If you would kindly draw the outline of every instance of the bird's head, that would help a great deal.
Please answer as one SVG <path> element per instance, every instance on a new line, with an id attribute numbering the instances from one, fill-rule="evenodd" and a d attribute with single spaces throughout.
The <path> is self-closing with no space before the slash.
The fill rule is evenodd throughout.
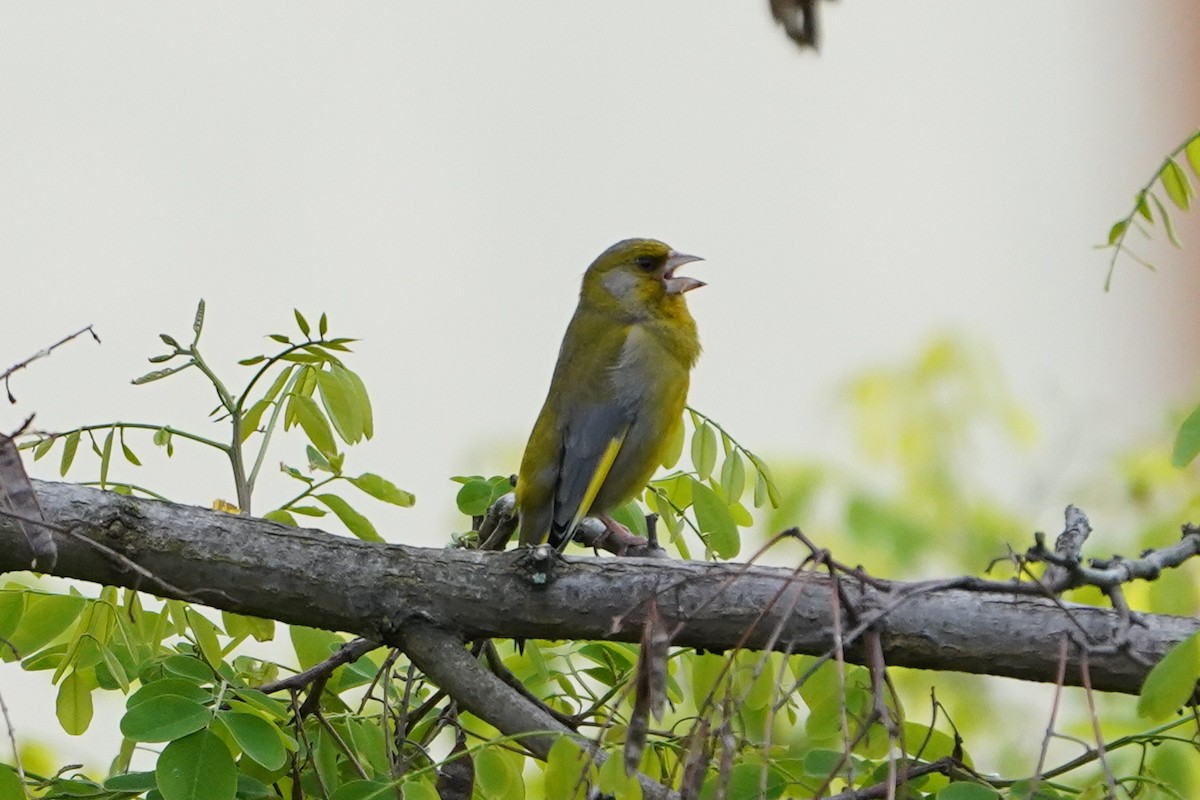
<path id="1" fill-rule="evenodd" d="M 663 242 L 651 239 L 628 239 L 611 246 L 590 265 L 584 277 L 582 295 L 584 302 L 599 308 L 619 307 L 625 312 L 638 316 L 683 304 L 683 294 L 706 284 L 692 277 L 674 275 L 681 265 L 700 260 L 700 257 L 676 252 Z"/>

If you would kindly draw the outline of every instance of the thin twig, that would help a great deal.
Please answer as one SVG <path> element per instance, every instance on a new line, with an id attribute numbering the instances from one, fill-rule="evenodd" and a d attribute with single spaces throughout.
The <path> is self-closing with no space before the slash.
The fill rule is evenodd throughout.
<path id="1" fill-rule="evenodd" d="M 1039 757 L 1036 770 L 1031 782 L 1030 795 L 1034 794 L 1042 778 L 1049 746 L 1054 734 L 1055 725 L 1060 707 L 1062 692 L 1065 681 L 1068 650 L 1068 637 L 1064 634 L 1060 639 L 1059 662 L 1055 685 L 1055 691 L 1050 718 L 1048 722 Z"/>
<path id="2" fill-rule="evenodd" d="M 379 642 L 363 638 L 357 638 L 343 644 L 338 650 L 321 662 L 303 671 L 289 677 L 269 682 L 258 687 L 258 691 L 269 694 L 283 690 L 302 689 L 324 674 L 326 678 L 338 667 L 355 661 L 367 653 L 381 646 Z"/>
<path id="3" fill-rule="evenodd" d="M 6 394 L 10 403 L 17 403 L 16 399 L 12 393 L 9 385 L 11 376 L 17 372 L 28 367 L 33 362 L 39 359 L 49 357 L 54 350 L 85 333 L 90 333 L 93 339 L 99 344 L 100 339 L 94 330 L 91 324 L 73 333 L 68 335 L 51 345 L 6 369 L 0 376 L 0 380 L 4 382 Z"/>
<path id="4" fill-rule="evenodd" d="M 2 694 L 0 694 L 0 714 L 2 714 L 5 722 L 13 756 L 13 763 L 22 786 L 23 792 L 26 798 L 30 797 L 27 783 L 20 756 L 14 727 Z"/>
<path id="5" fill-rule="evenodd" d="M 1088 704 L 1090 718 L 1097 746 L 1096 747 L 1099 762 L 1102 768 L 1110 797 L 1116 798 L 1116 789 L 1115 780 L 1106 754 L 1103 736 L 1098 716 L 1096 711 L 1094 694 L 1091 684 L 1087 648 L 1080 647 L 1080 667 L 1081 677 Z"/>

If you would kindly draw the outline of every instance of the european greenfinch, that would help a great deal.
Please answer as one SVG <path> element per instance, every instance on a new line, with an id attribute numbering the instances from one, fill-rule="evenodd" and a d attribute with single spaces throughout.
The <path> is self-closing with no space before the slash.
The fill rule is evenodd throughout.
<path id="1" fill-rule="evenodd" d="M 585 515 L 600 518 L 620 553 L 635 543 L 646 544 L 606 513 L 631 499 L 649 480 L 681 426 L 690 373 L 701 351 L 694 320 L 686 305 L 684 293 L 706 284 L 694 278 L 675 275 L 677 267 L 701 259 L 674 251 L 661 241 L 631 238 L 611 246 L 589 266 L 584 276 L 578 305 L 565 333 L 547 396 L 524 451 L 515 491 L 522 545 L 547 543 L 562 550 Z"/>

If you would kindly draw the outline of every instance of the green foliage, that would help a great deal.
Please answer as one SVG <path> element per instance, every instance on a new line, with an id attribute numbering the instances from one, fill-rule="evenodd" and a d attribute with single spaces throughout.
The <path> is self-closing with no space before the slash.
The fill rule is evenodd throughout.
<path id="1" fill-rule="evenodd" d="M 1149 673 L 1143 685 L 1138 704 L 1138 715 L 1155 721 L 1161 721 L 1172 715 L 1186 703 L 1196 690 L 1197 682 L 1200 678 L 1200 632 L 1186 638 L 1171 648 Z"/>
<path id="2" fill-rule="evenodd" d="M 414 504 L 415 496 L 375 473 L 350 474 L 345 471 L 346 454 L 341 448 L 372 438 L 374 431 L 373 409 L 364 382 L 342 360 L 354 338 L 328 337 L 328 318 L 322 313 L 314 339 L 311 325 L 297 309 L 294 314 L 302 338 L 295 341 L 286 334 L 271 334 L 268 338 L 283 347 L 275 353 L 250 356 L 237 363 L 253 370 L 238 393 L 232 392 L 207 363 L 199 349 L 206 304 L 200 301 L 194 318 L 190 345 L 183 346 L 175 336 L 159 334 L 168 351 L 148 358 L 153 364 L 177 363 L 134 378 L 133 384 L 147 384 L 193 369 L 200 372 L 219 398 L 215 421 L 229 425 L 227 443 L 161 423 L 117 422 L 87 425 L 61 433 L 37 436 L 21 446 L 32 449 L 35 460 L 45 457 L 61 441 L 60 474 L 64 477 L 73 466 L 81 439 L 86 436 L 99 462 L 97 486 L 124 493 L 137 493 L 158 499 L 167 499 L 142 485 L 109 480 L 117 445 L 124 462 L 137 468 L 142 462 L 125 437 L 130 432 L 151 431 L 151 442 L 172 457 L 178 439 L 218 452 L 231 463 L 237 504 L 219 500 L 213 506 L 234 513 L 251 511 L 253 494 L 275 432 L 297 428 L 307 437 L 305 470 L 282 463 L 281 471 L 303 488 L 263 517 L 296 526 L 296 515 L 322 517 L 330 510 L 353 535 L 368 541 L 382 541 L 373 524 L 343 496 L 320 489 L 348 484 L 373 499 L 405 508 Z"/>
<path id="3" fill-rule="evenodd" d="M 1128 215 L 1114 223 L 1110 229 L 1105 248 L 1113 250 L 1105 285 L 1106 289 L 1110 286 L 1117 259 L 1123 253 L 1147 268 L 1154 269 L 1153 265 L 1132 252 L 1125 241 L 1130 229 L 1135 229 L 1148 238 L 1150 233 L 1141 223 L 1154 224 L 1156 212 L 1171 244 L 1178 248 L 1183 246 L 1176 234 L 1167 208 L 1152 190 L 1156 183 L 1179 211 L 1189 211 L 1195 192 L 1192 180 L 1178 162 L 1181 155 L 1185 158 L 1194 176 L 1200 179 L 1200 130 L 1189 136 L 1169 154 L 1147 183 L 1136 195 L 1134 206 Z M 1200 453 L 1200 407 L 1196 407 L 1179 428 L 1175 439 L 1172 461 L 1177 468 L 1187 467 Z M 1151 201 L 1155 210 L 1151 210 Z"/>
<path id="4" fill-rule="evenodd" d="M 1136 230 L 1143 236 L 1149 238 L 1150 233 L 1146 226 L 1160 222 L 1171 244 L 1178 248 L 1182 246 L 1177 236 L 1168 210 L 1154 190 L 1156 186 L 1165 194 L 1175 208 L 1181 211 L 1189 211 L 1195 191 L 1186 171 L 1180 165 L 1177 159 L 1184 156 L 1194 176 L 1200 176 L 1200 130 L 1189 136 L 1170 153 L 1144 186 L 1136 193 L 1133 206 L 1128 215 L 1112 224 L 1103 249 L 1112 249 L 1112 255 L 1105 284 L 1106 290 L 1110 285 L 1118 257 L 1123 254 L 1151 270 L 1154 266 L 1132 251 L 1127 242 L 1129 230 Z"/>

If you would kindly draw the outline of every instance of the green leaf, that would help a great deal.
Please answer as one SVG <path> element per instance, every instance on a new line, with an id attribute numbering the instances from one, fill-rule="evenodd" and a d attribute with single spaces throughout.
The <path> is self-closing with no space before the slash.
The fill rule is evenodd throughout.
<path id="1" fill-rule="evenodd" d="M 153 438 L 153 443 L 157 446 L 165 446 L 168 457 L 173 456 L 172 432 L 169 428 L 163 427 L 155 431 Z"/>
<path id="2" fill-rule="evenodd" d="M 223 611 L 222 616 L 223 625 L 227 635 L 234 638 L 251 636 L 258 642 L 271 641 L 274 637 L 276 624 L 274 620 L 244 615 Z"/>
<path id="3" fill-rule="evenodd" d="M 159 335 L 161 340 L 168 346 L 178 350 L 178 349 L 182 349 L 177 340 L 167 334 L 164 333 Z"/>
<path id="4" fill-rule="evenodd" d="M 136 466 L 141 466 L 141 463 L 135 454 L 123 440 L 123 431 L 120 439 L 120 443 L 124 456 L 128 462 Z"/>
<path id="5" fill-rule="evenodd" d="M 0 657 L 7 661 L 16 658 L 14 651 L 24 657 L 34 652 L 55 639 L 77 620 L 86 605 L 86 599 L 77 595 L 49 595 L 38 598 L 30 597 L 17 630 L 8 638 L 8 642 L 0 647 Z"/>
<path id="6" fill-rule="evenodd" d="M 324 661 L 344 644 L 344 640 L 339 636 L 328 631 L 302 626 L 294 625 L 289 627 L 289 633 L 298 661 L 301 670 L 306 670 Z"/>
<path id="7" fill-rule="evenodd" d="M 1160 721 L 1169 717 L 1185 704 L 1195 690 L 1197 681 L 1200 677 L 1200 632 L 1196 632 L 1173 646 L 1151 670 L 1144 681 L 1139 697 L 1137 712 L 1139 717 Z"/>
<path id="8" fill-rule="evenodd" d="M 1165 165 L 1160 176 L 1161 182 L 1168 196 L 1174 205 L 1182 210 L 1188 210 L 1192 193 L 1192 188 L 1183 170 L 1172 160 Z"/>
<path id="9" fill-rule="evenodd" d="M 264 395 L 262 399 L 270 401 L 275 399 L 280 393 L 295 370 L 294 366 L 287 366 L 276 378 Z"/>
<path id="10" fill-rule="evenodd" d="M 191 681 L 197 684 L 203 684 L 212 682 L 214 678 L 213 670 L 205 661 L 197 657 L 179 654 L 171 656 L 163 660 L 163 668 L 168 672 Z M 182 633 L 183 629 L 181 625 L 178 632 Z"/>
<path id="11" fill-rule="evenodd" d="M 26 596 L 31 594 L 23 588 L 11 588 L 0 591 L 0 639 L 4 640 L 0 645 L 0 650 L 8 649 L 7 642 L 18 627 L 25 609 Z"/>
<path id="12" fill-rule="evenodd" d="M 1002 796 L 992 788 L 981 784 L 963 781 L 956 781 L 942 788 L 936 795 L 937 800 L 999 800 Z"/>
<path id="13" fill-rule="evenodd" d="M 319 320 L 318 331 L 320 337 L 324 337 L 328 330 L 328 323 L 327 314 L 323 312 L 321 315 Z"/>
<path id="14" fill-rule="evenodd" d="M 56 437 L 50 436 L 41 440 L 35 447 L 33 456 L 35 461 L 39 460 L 47 454 L 52 448 L 56 440 Z"/>
<path id="15" fill-rule="evenodd" d="M 759 457 L 748 453 L 751 462 L 758 475 L 756 479 L 756 488 L 755 507 L 763 505 L 759 500 L 759 493 L 758 484 L 761 480 L 766 499 L 773 508 L 778 508 L 781 501 L 780 493 L 769 468 Z"/>
<path id="16" fill-rule="evenodd" d="M 154 771 L 146 772 L 132 772 L 110 777 L 104 781 L 104 788 L 109 791 L 140 792 L 156 789 L 157 785 Z"/>
<path id="17" fill-rule="evenodd" d="M 319 500 L 329 507 L 350 532 L 364 541 L 383 542 L 382 538 L 368 519 L 353 508 L 340 496 L 326 493 L 314 495 L 315 499 Z"/>
<path id="18" fill-rule="evenodd" d="M 492 487 L 487 481 L 480 479 L 469 481 L 461 487 L 456 496 L 456 505 L 462 513 L 468 516 L 479 516 L 485 513 L 491 501 Z"/>
<path id="19" fill-rule="evenodd" d="M 287 511 L 294 514 L 298 514 L 313 517 L 322 517 L 328 514 L 327 510 L 313 506 L 290 506 Z"/>
<path id="20" fill-rule="evenodd" d="M 1198 176 L 1200 176 L 1200 134 L 1195 134 L 1187 144 L 1185 148 L 1185 153 L 1187 160 L 1193 171 Z"/>
<path id="21" fill-rule="evenodd" d="M 325 787 L 335 787 L 338 782 L 338 747 L 332 736 L 324 729 L 318 731 L 313 744 L 313 753 L 312 764 Z"/>
<path id="22" fill-rule="evenodd" d="M 100 485 L 102 489 L 106 488 L 107 478 L 111 461 L 112 450 L 114 438 L 114 432 L 111 428 L 106 437 L 101 453 L 100 476 Z"/>
<path id="23" fill-rule="evenodd" d="M 705 540 L 707 545 L 719 558 L 728 559 L 735 557 L 740 550 L 740 539 L 736 525 L 728 507 L 714 491 L 702 482 L 694 479 L 692 488 L 693 500 L 693 507 L 698 527 L 702 533 L 707 534 Z"/>
<path id="24" fill-rule="evenodd" d="M 308 466 L 310 470 L 318 470 L 332 473 L 335 471 L 330 461 L 315 448 L 310 445 L 306 446 L 306 454 L 308 462 Z"/>
<path id="25" fill-rule="evenodd" d="M 759 508 L 766 502 L 769 495 L 766 479 L 762 472 L 756 471 L 754 497 L 754 507 Z"/>
<path id="26" fill-rule="evenodd" d="M 227 746 L 214 734 L 208 731 L 198 731 L 188 736 L 171 742 L 161 753 L 155 769 L 158 788 L 165 800 L 234 800 L 237 786 L 237 772 L 234 760 Z"/>
<path id="27" fill-rule="evenodd" d="M 48 647 L 25 659 L 21 663 L 22 669 L 29 672 L 50 669 L 58 669 L 62 664 L 68 651 L 68 645 L 65 641 Z M 5 647 L 4 651 L 11 652 L 9 648 Z"/>
<path id="28" fill-rule="evenodd" d="M 1158 212 L 1160 218 L 1167 233 L 1169 241 L 1177 248 L 1182 247 L 1181 243 L 1176 234 L 1172 220 L 1165 207 L 1156 195 L 1152 194 L 1150 196 Z"/>
<path id="29" fill-rule="evenodd" d="M 242 418 L 241 441 L 245 441 L 257 430 L 264 412 L 272 403 L 264 398 L 257 401 L 245 412 Z"/>
<path id="30" fill-rule="evenodd" d="M 373 437 L 373 411 L 368 392 L 364 383 L 357 373 L 338 365 L 334 365 L 334 369 L 343 380 L 353 387 L 353 394 L 359 405 L 359 412 L 362 418 L 362 427 L 363 437 L 369 440 Z"/>
<path id="31" fill-rule="evenodd" d="M 277 720 L 286 720 L 290 718 L 292 713 L 290 706 L 259 691 L 252 689 L 240 688 L 234 690 L 236 695 L 248 706 L 256 709 Z"/>
<path id="32" fill-rule="evenodd" d="M 661 464 L 665 469 L 672 469 L 678 462 L 681 456 L 685 440 L 685 427 L 681 417 L 671 430 L 671 439 L 664 453 Z"/>
<path id="33" fill-rule="evenodd" d="M 64 731 L 71 735 L 79 735 L 85 732 L 89 726 L 93 716 L 92 691 L 97 687 L 94 678 L 89 680 L 82 671 L 73 670 L 60 684 L 56 702 L 56 715 Z"/>
<path id="34" fill-rule="evenodd" d="M 348 444 L 355 444 L 363 438 L 363 420 L 359 404 L 354 396 L 354 386 L 338 375 L 334 366 L 328 371 L 322 370 L 317 372 L 316 377 L 321 400 L 329 419 L 340 438 Z"/>
<path id="35" fill-rule="evenodd" d="M 81 435 L 79 431 L 73 431 L 66 436 L 60 464 L 60 476 L 65 477 L 73 461 L 76 454 Z"/>
<path id="36" fill-rule="evenodd" d="M 212 717 L 211 711 L 191 698 L 173 694 L 162 694 L 130 707 L 120 721 L 120 731 L 126 738 L 141 742 L 165 742 L 175 740 L 207 727 Z"/>
<path id="37" fill-rule="evenodd" d="M 585 754 L 580 745 L 567 735 L 561 735 L 551 748 L 546 759 L 544 778 L 544 797 L 560 800 L 581 800 L 586 797 L 588 787 L 594 777 L 595 767 L 588 768 L 590 760 Z M 588 774 L 581 780 L 586 769 Z"/>
<path id="38" fill-rule="evenodd" d="M 642 791 L 636 775 L 626 775 L 623 759 L 614 755 L 609 757 L 599 769 L 597 785 L 601 793 L 611 796 L 616 800 L 642 800 Z"/>
<path id="39" fill-rule="evenodd" d="M 286 763 L 287 755 L 279 730 L 273 725 L 256 714 L 242 712 L 222 711 L 217 715 L 225 725 L 244 754 L 267 770 L 275 770 L 280 768 Z"/>
<path id="40" fill-rule="evenodd" d="M 1172 457 L 1172 463 L 1177 468 L 1183 468 L 1192 462 L 1200 452 L 1200 405 L 1185 419 L 1178 432 L 1175 439 Z"/>
<path id="41" fill-rule="evenodd" d="M 823 778 L 833 775 L 837 771 L 845 771 L 848 765 L 853 765 L 854 759 L 847 760 L 841 750 L 815 748 L 805 753 L 803 768 L 805 774 L 812 777 Z"/>
<path id="42" fill-rule="evenodd" d="M 781 797 L 788 783 L 787 777 L 778 770 L 767 765 L 744 763 L 734 766 L 730 772 L 729 783 L 725 798 L 756 798 L 760 800 L 775 800 Z M 762 773 L 765 769 L 767 773 L 765 794 L 761 789 L 762 781 Z"/>
<path id="43" fill-rule="evenodd" d="M 1137 197 L 1136 206 L 1136 212 L 1142 216 L 1147 221 L 1153 223 L 1153 216 L 1149 206 L 1146 200 L 1146 196 L 1145 192 L 1141 192 Z"/>
<path id="44" fill-rule="evenodd" d="M 405 800 L 439 800 L 439 794 L 433 783 L 431 778 L 411 778 L 404 781 L 401 785 L 401 794 Z"/>
<path id="45" fill-rule="evenodd" d="M 244 366 L 253 366 L 266 360 L 266 356 L 262 355 L 258 355 L 240 360 L 237 363 Z"/>
<path id="46" fill-rule="evenodd" d="M 745 467 L 744 462 L 740 454 L 736 450 L 727 456 L 722 465 L 720 483 L 726 495 L 727 502 L 732 504 L 739 502 L 744 492 L 745 484 Z"/>
<path id="47" fill-rule="evenodd" d="M 327 457 L 331 457 L 336 454 L 336 450 L 331 427 L 314 400 L 307 396 L 292 394 L 289 406 L 295 413 L 296 420 L 317 450 Z"/>
<path id="48" fill-rule="evenodd" d="M 187 608 L 184 613 L 201 654 L 206 662 L 216 670 L 222 663 L 222 650 L 217 637 L 217 630 L 213 623 L 193 608 Z"/>
<path id="49" fill-rule="evenodd" d="M 212 693 L 189 680 L 181 678 L 164 678 L 146 684 L 129 696 L 126 701 L 127 709 L 159 697 L 171 695 L 185 698 L 199 704 L 206 704 L 212 700 Z"/>
<path id="50" fill-rule="evenodd" d="M 295 318 L 299 328 L 304 336 L 308 337 L 310 333 L 310 326 L 304 317 L 298 309 L 294 309 Z"/>
<path id="51" fill-rule="evenodd" d="M 130 688 L 129 677 L 124 666 L 110 647 L 98 645 L 102 661 L 97 667 L 98 675 L 106 671 L 113 681 L 104 687 L 109 689 L 119 687 L 122 691 L 127 693 Z"/>
<path id="52" fill-rule="evenodd" d="M 277 509 L 266 513 L 262 518 L 293 527 L 298 527 L 298 522 L 287 510 Z"/>
<path id="53" fill-rule="evenodd" d="M 1108 235 L 1108 245 L 1115 245 L 1122 237 L 1129 225 L 1130 219 L 1122 219 L 1113 224 Z"/>
<path id="54" fill-rule="evenodd" d="M 415 502 L 415 496 L 410 493 L 399 488 L 383 477 L 373 473 L 363 473 L 362 475 L 347 479 L 355 486 L 369 495 L 379 500 L 401 507 L 411 507 Z"/>
<path id="55" fill-rule="evenodd" d="M 281 344 L 285 344 L 290 345 L 291 343 L 289 337 L 281 334 L 271 334 L 267 336 L 272 340 Z"/>
<path id="56" fill-rule="evenodd" d="M 711 476 L 715 463 L 718 449 L 716 431 L 706 422 L 700 425 L 693 433 L 691 445 L 691 458 L 700 480 L 706 480 Z"/>
<path id="57" fill-rule="evenodd" d="M 523 793 L 524 783 L 522 769 L 525 758 L 496 746 L 485 746 L 475 752 L 475 779 L 478 792 L 484 797 L 495 798 L 521 797 Z"/>
<path id="58" fill-rule="evenodd" d="M 26 792 L 25 787 L 15 769 L 4 764 L 0 764 L 0 798 L 11 798 L 15 800 L 19 798 L 26 798 L 30 796 Z"/>

